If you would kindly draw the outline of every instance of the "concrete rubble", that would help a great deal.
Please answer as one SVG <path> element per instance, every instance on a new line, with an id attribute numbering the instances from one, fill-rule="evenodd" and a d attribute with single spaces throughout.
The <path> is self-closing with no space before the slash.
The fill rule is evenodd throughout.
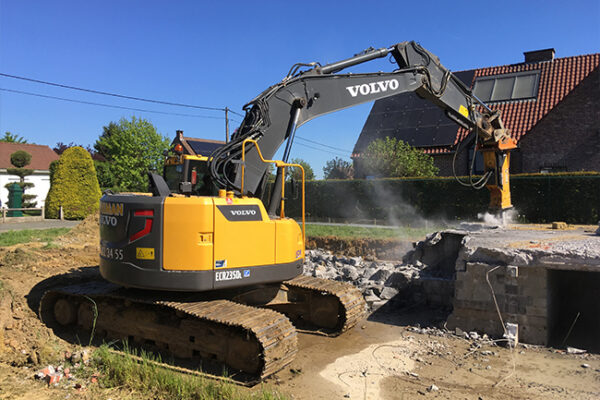
<path id="1" fill-rule="evenodd" d="M 323 278 L 354 283 L 361 291 L 372 311 L 380 307 L 391 299 L 407 304 L 424 303 L 431 306 L 441 306 L 452 310 L 446 326 L 453 331 L 457 329 L 469 339 L 476 339 L 477 331 L 498 338 L 504 337 L 511 342 L 547 345 L 564 345 L 567 339 L 572 341 L 571 346 L 589 350 L 590 343 L 581 335 L 600 335 L 597 324 L 589 317 L 600 313 L 591 293 L 597 292 L 596 283 L 600 282 L 600 239 L 594 230 L 569 227 L 560 231 L 534 226 L 516 226 L 505 228 L 480 224 L 462 224 L 458 230 L 448 230 L 431 234 L 424 240 L 415 244 L 414 249 L 406 254 L 401 262 L 381 261 L 367 261 L 359 257 L 344 257 L 320 250 L 310 250 L 306 252 L 305 274 Z M 573 293 L 571 286 L 580 288 Z"/>
<path id="2" fill-rule="evenodd" d="M 368 261 L 358 257 L 346 257 L 333 254 L 329 251 L 317 250 L 307 250 L 305 262 L 304 273 L 311 276 L 353 283 L 361 290 L 372 312 L 392 299 L 407 304 L 423 303 L 431 306 L 451 308 L 454 289 L 454 261 L 458 255 L 458 248 L 464 235 L 464 232 L 447 231 L 433 233 L 424 240 L 414 244 L 414 249 L 405 254 L 401 262 L 385 261 Z"/>
<path id="3" fill-rule="evenodd" d="M 366 261 L 359 257 L 345 257 L 334 255 L 327 251 L 317 250 L 307 250 L 304 273 L 316 277 L 353 283 L 361 290 L 371 310 L 375 310 L 402 292 L 407 301 L 422 302 L 422 293 L 417 287 L 422 274 L 424 265 L 420 263 L 416 264 L 398 263 L 382 261 Z"/>

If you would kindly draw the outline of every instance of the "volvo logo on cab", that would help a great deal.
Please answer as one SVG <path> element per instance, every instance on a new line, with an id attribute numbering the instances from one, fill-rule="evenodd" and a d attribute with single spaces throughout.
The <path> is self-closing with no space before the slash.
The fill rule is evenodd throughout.
<path id="1" fill-rule="evenodd" d="M 262 215 L 259 206 L 254 204 L 248 205 L 217 205 L 217 207 L 224 217 L 229 221 L 262 221 Z"/>
<path id="2" fill-rule="evenodd" d="M 250 209 L 244 209 L 240 210 L 229 210 L 231 214 L 236 216 L 249 215 L 256 215 L 256 210 Z"/>
<path id="3" fill-rule="evenodd" d="M 352 97 L 356 97 L 358 94 L 365 95 L 374 94 L 398 89 L 400 83 L 395 79 L 389 79 L 389 80 L 374 82 L 366 84 L 357 85 L 351 86 L 346 87 Z"/>

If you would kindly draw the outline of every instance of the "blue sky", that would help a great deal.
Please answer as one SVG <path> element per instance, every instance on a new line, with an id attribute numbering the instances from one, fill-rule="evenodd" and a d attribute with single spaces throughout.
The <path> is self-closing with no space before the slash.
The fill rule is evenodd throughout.
<path id="1" fill-rule="evenodd" d="M 555 47 L 557 57 L 596 53 L 600 46 L 600 13 L 598 1 L 527 1 L 465 2 L 348 1 L 340 2 L 230 1 L 224 2 L 180 1 L 0 1 L 0 72 L 80 87 L 135 96 L 219 108 L 228 107 L 240 113 L 243 105 L 267 87 L 280 80 L 294 63 L 316 61 L 323 64 L 346 58 L 368 47 L 385 47 L 405 40 L 415 40 L 439 57 L 442 63 L 452 71 L 522 62 L 524 51 Z M 0 135 L 7 131 L 21 135 L 31 142 L 53 146 L 56 142 L 93 144 L 107 123 L 133 115 L 146 118 L 164 135 L 173 138 L 176 129 L 182 129 L 187 136 L 224 139 L 223 113 L 144 103 L 62 89 L 0 77 L 0 88 L 24 91 L 59 97 L 165 112 L 192 114 L 203 117 L 190 117 L 137 112 L 53 100 L 0 91 Z M 290 155 L 308 160 L 319 177 L 326 161 L 337 156 L 349 156 L 372 105 L 367 104 L 310 121 L 297 131 L 298 136 L 330 146 L 325 147 L 297 140 Z M 360 66 L 362 72 L 394 69 L 386 59 Z M 232 130 L 242 118 L 233 115 Z"/>

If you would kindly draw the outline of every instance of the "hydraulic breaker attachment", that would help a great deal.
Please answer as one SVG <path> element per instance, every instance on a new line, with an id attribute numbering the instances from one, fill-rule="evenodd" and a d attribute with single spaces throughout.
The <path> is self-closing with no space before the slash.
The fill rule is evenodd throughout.
<path id="1" fill-rule="evenodd" d="M 508 137 L 490 146 L 482 146 L 479 150 L 483 153 L 484 167 L 484 173 L 492 174 L 486 186 L 490 192 L 490 197 L 489 210 L 493 213 L 502 213 L 512 207 L 511 201 L 509 175 L 510 159 L 510 150 L 516 148 L 516 144 L 514 140 Z"/>

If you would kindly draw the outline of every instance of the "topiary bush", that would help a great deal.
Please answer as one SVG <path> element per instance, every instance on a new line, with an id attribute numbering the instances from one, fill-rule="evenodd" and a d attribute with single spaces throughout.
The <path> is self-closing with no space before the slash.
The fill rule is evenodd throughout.
<path id="1" fill-rule="evenodd" d="M 11 164 L 18 168 L 23 168 L 28 165 L 30 164 L 32 156 L 28 153 L 22 150 L 19 150 L 11 154 L 10 158 Z"/>
<path id="2" fill-rule="evenodd" d="M 32 157 L 30 154 L 23 150 L 19 150 L 11 154 L 10 158 L 11 164 L 16 168 L 7 168 L 7 173 L 11 175 L 16 175 L 20 178 L 18 184 L 23 191 L 21 208 L 34 208 L 38 203 L 32 200 L 38 196 L 25 193 L 27 189 L 34 187 L 33 182 L 25 182 L 25 178 L 33 174 L 35 170 L 23 168 L 30 164 Z M 8 189 L 13 183 L 9 183 L 4 186 Z"/>
<path id="3" fill-rule="evenodd" d="M 63 206 L 64 218 L 69 219 L 81 219 L 98 210 L 101 193 L 93 162 L 89 152 L 78 146 L 67 149 L 62 154 L 52 175 L 51 186 L 46 199 L 46 217 L 51 218 L 58 218 L 60 206 Z"/>

